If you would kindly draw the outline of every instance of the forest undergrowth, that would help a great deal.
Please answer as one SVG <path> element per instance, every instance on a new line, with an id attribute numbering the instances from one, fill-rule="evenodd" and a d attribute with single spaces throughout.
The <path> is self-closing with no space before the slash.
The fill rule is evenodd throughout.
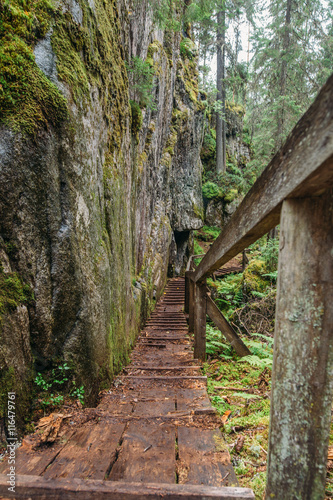
<path id="1" fill-rule="evenodd" d="M 207 321 L 207 361 L 204 365 L 204 371 L 208 378 L 208 392 L 213 405 L 221 416 L 224 434 L 234 467 L 240 486 L 252 488 L 257 500 L 265 499 L 270 406 L 272 365 L 273 361 L 274 327 L 278 255 L 278 238 L 269 240 L 265 237 L 249 247 L 246 253 L 249 261 L 245 271 L 231 274 L 208 281 L 212 296 L 219 307 L 250 350 L 252 355 L 241 358 L 237 355 L 218 330 Z M 200 254 L 212 243 L 219 233 L 217 228 L 205 227 L 195 233 L 195 254 Z M 327 467 L 326 499 L 333 499 L 333 461 L 328 460 Z M 333 445 L 333 430 L 331 428 L 330 445 Z"/>

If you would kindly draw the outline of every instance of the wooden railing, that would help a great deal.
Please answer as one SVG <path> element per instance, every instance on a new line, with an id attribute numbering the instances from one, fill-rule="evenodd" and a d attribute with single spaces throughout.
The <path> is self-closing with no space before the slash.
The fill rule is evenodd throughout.
<path id="1" fill-rule="evenodd" d="M 249 192 L 229 222 L 196 268 L 186 272 L 186 306 L 189 316 L 189 327 L 194 333 L 196 358 L 205 359 L 206 341 L 206 314 L 210 316 L 241 355 L 242 346 L 235 338 L 236 334 L 207 294 L 206 278 L 270 230 L 280 223 L 280 243 L 271 404 L 271 411 L 266 498 L 281 500 L 302 499 L 323 500 L 333 387 L 333 263 L 333 74 L 313 104 L 295 127 L 282 148 L 276 155 Z"/>

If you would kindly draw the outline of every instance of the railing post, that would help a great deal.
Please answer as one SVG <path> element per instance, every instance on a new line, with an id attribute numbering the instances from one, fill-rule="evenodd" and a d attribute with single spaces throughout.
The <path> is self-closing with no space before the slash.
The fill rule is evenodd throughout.
<path id="1" fill-rule="evenodd" d="M 203 361 L 205 361 L 206 357 L 206 323 L 207 305 L 207 301 L 206 282 L 202 283 L 195 283 L 194 286 L 194 357 Z"/>
<path id="2" fill-rule="evenodd" d="M 279 270 L 272 384 L 271 411 L 266 498 L 284 499 L 319 500 L 324 498 L 328 442 L 331 417 L 331 407 L 333 387 L 333 310 L 332 306 L 333 278 L 332 250 L 333 246 L 333 192 L 329 191 L 319 197 L 284 200 L 282 209 L 280 240 Z"/>

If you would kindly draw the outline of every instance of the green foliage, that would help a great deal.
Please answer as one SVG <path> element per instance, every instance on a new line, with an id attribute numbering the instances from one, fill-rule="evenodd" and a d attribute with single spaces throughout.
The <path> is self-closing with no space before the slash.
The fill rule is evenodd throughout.
<path id="1" fill-rule="evenodd" d="M 191 60 L 196 57 L 197 57 L 198 53 L 197 47 L 196 46 L 194 42 L 189 38 L 184 38 L 181 40 L 180 47 L 180 53 L 183 58 L 187 58 Z"/>
<path id="2" fill-rule="evenodd" d="M 240 306 L 243 302 L 243 290 L 242 286 L 243 282 L 243 276 L 241 272 L 237 274 L 232 274 L 225 276 L 223 280 L 218 280 L 214 286 L 215 292 L 215 300 L 218 306 L 228 318 L 231 313 L 233 313 L 234 309 Z"/>
<path id="3" fill-rule="evenodd" d="M 267 367 L 267 366 L 271 367 L 273 363 L 273 359 L 269 357 L 263 359 L 258 356 L 254 355 L 250 355 L 243 358 L 242 361 L 247 362 L 252 366 L 259 367 L 257 368 L 263 369 Z"/>
<path id="4" fill-rule="evenodd" d="M 202 191 L 203 197 L 209 200 L 220 196 L 220 188 L 214 183 L 209 181 L 202 185 Z"/>
<path id="5" fill-rule="evenodd" d="M 84 387 L 82 386 L 78 387 L 71 373 L 71 369 L 67 363 L 64 363 L 56 368 L 54 368 L 45 374 L 37 373 L 34 381 L 39 393 L 38 395 L 40 404 L 43 408 L 50 407 L 57 407 L 63 403 L 65 394 L 67 394 L 74 399 L 78 399 L 84 405 Z"/>
<path id="6" fill-rule="evenodd" d="M 199 255 L 203 253 L 203 250 L 196 240 L 194 240 L 194 255 Z"/>
<path id="7" fill-rule="evenodd" d="M 205 363 L 204 368 L 207 379 L 208 391 L 212 404 L 220 415 L 225 415 L 227 410 L 230 415 L 224 426 L 224 438 L 229 446 L 233 464 L 241 486 L 253 488 L 258 500 L 263 498 L 265 486 L 265 473 L 260 473 L 260 480 L 258 480 L 258 469 L 267 459 L 266 449 L 267 450 L 270 401 L 266 394 L 269 389 L 271 371 L 269 367 L 263 370 L 259 367 L 252 365 L 244 359 L 234 356 L 232 360 L 224 360 L 216 358 L 210 362 Z M 244 445 L 239 453 L 235 448 L 235 431 L 244 436 Z M 262 351 L 266 350 L 266 340 L 262 338 Z M 235 391 L 227 391 L 223 387 L 236 387 Z"/>
<path id="8" fill-rule="evenodd" d="M 271 368 L 273 363 L 273 338 L 260 334 L 255 334 L 251 334 L 259 339 L 258 340 L 250 339 L 244 339 L 245 343 L 250 350 L 252 354 L 244 357 L 239 362 L 246 362 L 253 366 L 263 370 L 267 367 Z"/>
<path id="9" fill-rule="evenodd" d="M 72 398 L 77 399 L 82 403 L 80 404 L 84 404 L 84 398 L 85 390 L 84 392 L 84 387 L 82 384 L 80 387 L 76 387 L 76 384 L 74 379 L 73 384 L 73 389 L 72 389 L 70 394 Z"/>
<path id="10" fill-rule="evenodd" d="M 217 329 L 208 324 L 207 323 L 206 330 L 206 352 L 214 357 L 219 356 L 224 359 L 232 359 L 233 355 L 233 350 L 231 345 L 227 344 L 222 341 L 222 336 L 221 332 Z"/>
<path id="11" fill-rule="evenodd" d="M 148 0 L 150 6 L 152 10 L 154 23 L 160 28 L 178 32 L 181 30 L 182 25 L 182 21 L 183 5 L 182 0 Z M 136 0 L 137 2 L 142 0 Z"/>
<path id="12" fill-rule="evenodd" d="M 262 170 L 268 163 L 284 142 L 293 127 L 308 107 L 331 71 L 333 56 L 332 7 L 328 2 L 308 1 L 299 0 L 291 4 L 284 0 L 280 2 L 270 1 L 267 6 L 258 25 L 254 27 L 252 36 L 254 53 L 251 69 L 247 121 L 253 136 L 255 155 L 254 161 L 258 169 Z M 328 50 L 320 51 L 324 45 Z"/>
<path id="13" fill-rule="evenodd" d="M 203 241 L 210 242 L 215 240 L 219 235 L 221 231 L 222 230 L 218 227 L 206 226 L 205 224 L 200 230 L 196 230 L 194 233 L 196 239 Z"/>
<path id="14" fill-rule="evenodd" d="M 126 65 L 132 90 L 138 103 L 143 107 L 147 106 L 152 109 L 155 109 L 154 101 L 154 97 L 152 93 L 154 85 L 154 78 L 155 70 L 148 61 L 145 61 L 139 57 L 135 56 Z"/>
<path id="15" fill-rule="evenodd" d="M 16 130 L 21 130 L 29 134 L 35 134 L 38 127 L 50 124 L 57 125 L 67 117 L 67 107 L 65 99 L 54 84 L 43 74 L 36 64 L 33 52 L 33 45 L 40 39 L 44 37 L 51 24 L 51 16 L 54 12 L 54 8 L 49 0 L 7 0 L 0 5 L 0 121 Z"/>
<path id="16" fill-rule="evenodd" d="M 269 274 L 264 275 L 267 277 L 271 276 L 275 281 L 277 276 L 278 275 L 274 274 L 277 270 L 278 263 L 279 247 L 279 238 L 270 238 L 261 250 L 262 256 L 265 263 L 266 268 Z"/>

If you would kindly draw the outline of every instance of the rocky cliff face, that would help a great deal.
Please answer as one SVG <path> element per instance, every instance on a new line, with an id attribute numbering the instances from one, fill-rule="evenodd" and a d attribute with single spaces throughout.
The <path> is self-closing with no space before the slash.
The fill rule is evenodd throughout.
<path id="1" fill-rule="evenodd" d="M 203 147 L 201 154 L 208 179 L 215 181 L 219 184 L 213 188 L 203 189 L 205 197 L 205 224 L 209 226 L 223 227 L 237 208 L 244 196 L 244 180 L 250 175 L 245 173 L 246 166 L 251 159 L 251 147 L 249 139 L 243 123 L 245 111 L 243 107 L 239 105 L 228 102 L 226 104 L 226 140 L 227 166 L 226 173 L 218 180 L 214 174 L 216 161 L 216 146 L 214 132 L 214 127 L 206 132 Z"/>
<path id="2" fill-rule="evenodd" d="M 21 394 L 21 412 L 29 401 L 29 391 L 24 390 L 36 370 L 42 370 L 64 359 L 74 367 L 78 379 L 84 383 L 88 402 L 93 403 L 100 383 L 111 378 L 128 354 L 142 321 L 163 289 L 168 273 L 179 273 L 183 270 L 191 238 L 191 230 L 202 226 L 201 165 L 200 156 L 203 128 L 203 112 L 196 84 L 195 55 L 180 54 L 180 34 L 154 27 L 147 1 L 137 2 L 137 9 L 131 11 L 125 0 L 61 0 L 54 9 L 42 11 L 39 31 L 23 38 L 22 45 L 27 45 L 26 72 L 31 72 L 33 82 L 25 82 L 25 101 L 18 94 L 15 107 L 6 106 L 0 129 L 0 260 L 0 314 L 1 318 L 0 371 L 3 403 L 7 390 L 15 390 Z M 134 128 L 130 100 L 136 97 L 123 62 L 134 57 L 148 58 L 154 71 L 153 106 L 141 108 L 142 122 Z M 1 13 L 10 25 L 13 13 L 5 10 Z M 16 80 L 23 85 L 19 73 Z"/>

